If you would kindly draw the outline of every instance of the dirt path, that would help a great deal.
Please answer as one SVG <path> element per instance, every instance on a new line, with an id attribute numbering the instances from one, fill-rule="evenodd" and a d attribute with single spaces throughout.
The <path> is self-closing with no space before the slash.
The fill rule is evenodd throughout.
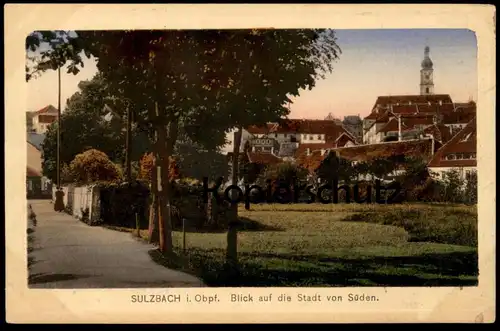
<path id="1" fill-rule="evenodd" d="M 36 227 L 28 226 L 34 229 L 32 246 L 33 250 L 29 253 L 29 257 L 32 262 L 30 273 L 30 288 L 122 288 L 197 287 L 204 286 L 202 281 L 193 276 L 161 266 L 152 261 L 148 253 L 153 247 L 132 237 L 130 233 L 119 232 L 99 227 L 91 227 L 81 222 L 68 214 L 53 211 L 53 204 L 48 200 L 29 200 L 37 221 Z"/>

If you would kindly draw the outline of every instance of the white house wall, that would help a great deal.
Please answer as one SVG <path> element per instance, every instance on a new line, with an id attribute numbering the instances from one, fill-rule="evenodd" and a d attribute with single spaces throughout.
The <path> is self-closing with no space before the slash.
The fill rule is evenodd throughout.
<path id="1" fill-rule="evenodd" d="M 326 136 L 327 135 L 318 133 L 319 134 L 311 134 L 307 133 L 309 134 L 301 134 L 300 137 L 300 142 L 303 143 L 325 143 L 326 141 Z"/>

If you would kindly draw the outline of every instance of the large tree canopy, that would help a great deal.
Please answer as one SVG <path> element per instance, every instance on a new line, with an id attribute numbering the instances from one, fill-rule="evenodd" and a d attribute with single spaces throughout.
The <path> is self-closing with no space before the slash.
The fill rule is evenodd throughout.
<path id="1" fill-rule="evenodd" d="M 60 155 L 62 164 L 69 165 L 76 155 L 90 148 L 94 148 L 103 152 L 114 162 L 122 164 L 124 160 L 125 132 L 124 133 L 125 123 L 123 117 L 120 117 L 120 110 L 115 110 L 114 116 L 108 116 L 112 110 L 105 106 L 109 97 L 107 86 L 102 76 L 98 74 L 91 81 L 83 81 L 78 84 L 79 90 L 67 100 L 67 106 L 61 117 L 61 145 Z M 42 166 L 44 175 L 55 181 L 56 175 L 57 131 L 57 122 L 49 127 L 42 145 L 43 153 L 43 161 Z M 138 130 L 133 130 L 134 144 L 132 159 L 138 161 L 143 153 L 150 147 L 146 136 Z"/>
<path id="2" fill-rule="evenodd" d="M 27 47 L 36 48 L 40 40 L 48 41 L 52 46 L 41 52 L 42 61 L 39 70 L 53 69 L 70 60 L 69 71 L 75 73 L 78 67 L 82 65 L 82 54 L 93 55 L 98 61 L 97 67 L 107 82 L 111 94 L 123 97 L 118 100 L 126 107 L 130 107 L 138 124 L 148 131 L 159 167 L 159 173 L 162 191 L 153 186 L 160 216 L 160 230 L 166 229 L 160 237 L 160 250 L 171 251 L 169 196 L 170 189 L 166 174 L 169 158 L 173 154 L 180 129 L 192 140 L 207 148 L 223 145 L 228 130 L 238 128 L 239 134 L 244 126 L 275 121 L 288 115 L 289 110 L 285 105 L 291 101 L 289 97 L 298 95 L 301 89 L 311 89 L 323 74 L 332 70 L 332 66 L 340 51 L 333 30 L 303 29 L 254 29 L 249 30 L 133 30 L 111 31 L 77 31 L 72 35 L 68 33 L 47 36 L 42 33 L 33 33 L 34 39 L 27 40 Z M 233 168 L 238 170 L 237 161 L 236 153 L 233 160 Z M 234 145 L 237 151 L 241 140 L 239 135 Z M 235 250 L 235 242 L 228 246 L 228 251 Z"/>

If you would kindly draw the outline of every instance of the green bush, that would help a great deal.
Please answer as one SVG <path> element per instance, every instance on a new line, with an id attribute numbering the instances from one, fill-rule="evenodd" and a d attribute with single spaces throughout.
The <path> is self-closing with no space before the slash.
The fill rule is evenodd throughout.
<path id="1" fill-rule="evenodd" d="M 212 200 L 212 207 L 214 210 L 212 219 L 209 218 L 209 213 L 207 209 L 207 204 L 203 201 L 202 190 L 202 186 L 199 182 L 187 183 L 185 181 L 173 182 L 172 189 L 172 207 L 173 205 L 172 224 L 174 229 L 182 227 L 182 219 L 186 219 L 189 227 L 193 230 L 201 230 L 205 229 L 218 230 L 227 228 L 229 217 L 230 204 L 221 197 L 221 203 L 217 203 Z"/>
<path id="2" fill-rule="evenodd" d="M 280 163 L 266 167 L 264 171 L 258 178 L 258 182 L 263 188 L 267 182 L 267 181 L 271 181 L 273 187 L 277 187 L 283 185 L 290 187 L 299 182 L 305 181 L 307 177 L 307 170 L 293 163 L 289 162 L 284 162 Z"/>
<path id="3" fill-rule="evenodd" d="M 118 185 L 117 183 L 99 182 L 98 187 L 100 191 L 100 214 L 101 218 L 99 224 L 132 228 L 136 228 L 136 212 L 139 217 L 140 225 L 141 229 L 146 229 L 148 226 L 147 212 L 148 208 L 149 189 L 146 183 L 136 181 L 126 185 Z"/>
<path id="4" fill-rule="evenodd" d="M 477 204 L 478 198 L 477 177 L 477 171 L 474 170 L 467 174 L 466 179 L 465 195 L 466 199 L 466 203 L 473 204 Z"/>

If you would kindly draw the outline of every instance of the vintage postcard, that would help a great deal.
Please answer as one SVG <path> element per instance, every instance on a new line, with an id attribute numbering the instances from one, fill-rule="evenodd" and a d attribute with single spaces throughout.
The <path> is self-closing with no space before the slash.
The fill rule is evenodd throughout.
<path id="1" fill-rule="evenodd" d="M 495 321 L 495 68 L 495 8 L 489 5 L 50 5 L 9 5 L 5 6 L 6 166 L 6 265 L 7 321 L 13 323 L 96 323 L 435 322 L 490 323 Z"/>

